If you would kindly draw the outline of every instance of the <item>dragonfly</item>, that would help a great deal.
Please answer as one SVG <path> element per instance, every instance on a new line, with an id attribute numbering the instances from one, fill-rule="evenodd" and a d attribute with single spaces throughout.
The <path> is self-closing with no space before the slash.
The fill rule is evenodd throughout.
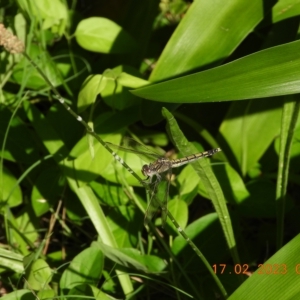
<path id="1" fill-rule="evenodd" d="M 160 207 L 162 216 L 162 225 L 165 225 L 167 217 L 167 205 L 169 192 L 170 182 L 172 175 L 172 169 L 176 168 L 213 155 L 221 151 L 221 149 L 217 148 L 210 150 L 190 155 L 182 158 L 174 159 L 169 159 L 158 154 L 137 141 L 130 138 L 126 138 L 126 144 L 130 144 L 130 147 L 123 146 L 119 146 L 106 142 L 109 147 L 126 152 L 134 153 L 140 156 L 144 159 L 146 157 L 152 159 L 151 163 L 143 165 L 141 172 L 146 177 L 142 182 L 143 185 L 147 185 L 149 193 L 150 193 L 149 202 L 145 215 L 144 224 L 147 225 L 152 219 Z M 164 191 L 161 190 L 160 186 L 162 182 L 165 178 L 163 186 Z M 142 148 L 142 150 L 134 149 L 136 148 Z"/>

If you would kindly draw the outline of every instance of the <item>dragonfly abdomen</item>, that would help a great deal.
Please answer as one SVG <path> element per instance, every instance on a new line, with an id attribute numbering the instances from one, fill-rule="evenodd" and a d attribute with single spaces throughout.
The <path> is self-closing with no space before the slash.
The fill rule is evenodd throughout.
<path id="1" fill-rule="evenodd" d="M 221 151 L 221 149 L 219 148 L 215 148 L 217 149 L 214 149 L 206 151 L 188 156 L 184 157 L 179 159 L 171 160 L 172 166 L 172 168 L 179 167 L 186 164 L 197 160 L 206 157 L 211 156 L 216 153 Z"/>

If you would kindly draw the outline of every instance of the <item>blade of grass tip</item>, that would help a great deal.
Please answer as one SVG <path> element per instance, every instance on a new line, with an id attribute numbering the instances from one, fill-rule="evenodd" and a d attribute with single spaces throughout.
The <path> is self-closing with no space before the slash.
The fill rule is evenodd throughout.
<path id="1" fill-rule="evenodd" d="M 224 196 L 220 186 L 207 160 L 204 159 L 192 164 L 193 167 L 200 177 L 214 206 L 217 213 L 229 248 L 231 252 L 232 257 L 235 264 L 239 264 L 240 260 L 238 254 L 232 226 L 229 214 Z M 175 119 L 171 113 L 166 109 L 164 107 L 162 112 L 167 121 L 169 131 L 176 146 L 183 155 L 187 156 L 197 152 L 197 149 L 190 144 L 189 144 L 187 140 L 180 129 Z"/>
<path id="2" fill-rule="evenodd" d="M 298 95 L 292 95 L 288 96 L 285 96 L 285 101 L 283 107 L 282 120 L 280 138 L 280 148 L 279 155 L 278 170 L 276 192 L 276 199 L 277 221 L 277 249 L 279 250 L 282 246 L 283 242 L 284 222 L 285 207 L 286 193 L 288 181 L 288 177 L 290 158 L 290 151 L 292 143 L 293 137 L 294 132 L 297 121 L 300 108 L 300 103 Z"/>

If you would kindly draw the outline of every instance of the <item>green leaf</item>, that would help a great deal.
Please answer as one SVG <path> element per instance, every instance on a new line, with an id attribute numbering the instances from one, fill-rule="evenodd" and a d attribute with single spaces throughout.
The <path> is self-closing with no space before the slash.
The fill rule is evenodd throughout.
<path id="1" fill-rule="evenodd" d="M 244 299 L 251 300 L 264 299 L 267 292 L 267 298 L 272 299 L 298 299 L 300 294 L 299 278 L 300 270 L 299 258 L 300 244 L 300 235 L 298 235 L 288 243 L 265 262 L 261 262 L 262 266 L 256 270 L 256 272 L 249 277 L 227 300 L 237 300 Z"/>
<path id="2" fill-rule="evenodd" d="M 159 81 L 194 70 L 200 67 L 206 67 L 210 65 L 217 65 L 232 53 L 236 48 L 264 17 L 268 10 L 268 5 L 262 5 L 261 0 L 252 0 L 251 2 L 236 0 L 232 0 L 224 5 L 223 0 L 216 0 L 212 1 L 194 1 L 172 36 L 159 59 L 154 70 L 151 75 L 150 81 Z M 169 102 L 181 102 L 173 99 L 171 93 Z M 199 89 L 206 89 L 199 82 Z M 145 98 L 150 99 L 146 96 Z"/>
<path id="3" fill-rule="evenodd" d="M 48 286 L 52 278 L 52 271 L 46 262 L 42 259 L 38 259 L 30 263 L 29 267 L 25 268 L 26 272 L 26 278 L 28 286 L 29 287 L 34 290 L 41 290 L 46 288 L 50 288 Z"/>
<path id="4" fill-rule="evenodd" d="M 147 82 L 139 78 L 140 74 L 136 69 L 130 66 L 125 65 L 121 65 L 111 69 L 107 70 L 102 74 L 106 79 L 106 84 L 105 89 L 102 91 L 101 95 L 107 105 L 115 109 L 122 110 L 126 108 L 131 107 L 140 103 L 140 99 L 129 92 L 127 85 L 138 86 L 144 86 Z"/>
<path id="5" fill-rule="evenodd" d="M 261 99 L 256 101 L 246 102 L 235 102 L 231 107 L 220 127 L 220 132 L 222 139 L 224 138 L 234 155 L 242 174 L 245 175 L 252 168 L 253 168 L 279 133 L 282 110 L 282 98 L 272 98 L 270 99 Z"/>
<path id="6" fill-rule="evenodd" d="M 282 21 L 283 20 L 300 15 L 300 4 L 298 0 L 279 0 L 274 6 L 272 10 L 272 21 L 273 23 Z"/>
<path id="7" fill-rule="evenodd" d="M 0 107 L 0 140 L 3 141 L 8 126 L 10 125 L 4 151 L 0 153 L 2 157 L 10 161 L 16 161 L 19 163 L 25 163 L 29 164 L 34 162 L 39 159 L 39 148 L 34 145 L 34 138 L 31 133 L 31 132 L 21 119 L 20 117 L 15 117 L 10 121 L 11 113 L 4 105 Z"/>
<path id="8" fill-rule="evenodd" d="M 19 289 L 3 296 L 2 297 L 3 300 L 36 300 L 36 296 L 32 293 L 32 290 L 28 289 Z"/>
<path id="9" fill-rule="evenodd" d="M 133 94 L 148 99 L 159 101 L 175 103 L 193 103 L 223 101 L 250 99 L 300 93 L 300 59 L 299 55 L 300 47 L 300 41 L 297 41 L 261 51 L 216 68 L 160 83 L 145 87 L 132 91 Z"/>
<path id="10" fill-rule="evenodd" d="M 276 189 L 274 183 L 270 181 L 260 179 L 262 180 L 254 180 L 248 183 L 247 188 L 250 194 L 248 198 L 241 202 L 237 208 L 240 213 L 241 214 L 248 217 L 264 218 L 268 217 L 271 218 L 276 216 L 276 209 L 274 201 L 275 201 L 275 191 Z M 293 206 L 291 199 L 287 197 L 286 202 L 286 210 L 289 211 Z"/>
<path id="11" fill-rule="evenodd" d="M 101 277 L 102 272 L 104 265 L 104 256 L 102 252 L 98 249 L 94 247 L 89 247 L 81 252 L 73 259 L 71 263 L 68 267 L 64 272 L 60 280 L 60 287 L 63 289 L 71 289 L 80 284 L 89 284 L 96 285 Z"/>
<path id="12" fill-rule="evenodd" d="M 132 37 L 121 27 L 117 24 L 109 19 L 97 17 L 93 17 L 80 21 L 76 29 L 75 36 L 77 41 L 80 46 L 87 50 L 96 52 L 107 53 L 126 53 L 132 51 L 136 47 L 136 43 Z"/>
<path id="13" fill-rule="evenodd" d="M 47 289 L 49 290 L 42 290 L 37 293 L 38 300 L 39 299 L 54 299 L 57 295 L 55 291 L 51 289 Z"/>
<path id="14" fill-rule="evenodd" d="M 2 204 L 4 203 L 8 205 L 10 207 L 15 207 L 21 204 L 22 202 L 22 193 L 20 187 L 17 183 L 16 179 L 10 172 L 7 168 L 3 167 L 2 169 L 2 173 L 0 174 L 0 178 L 1 192 L 0 192 Z"/>
<path id="15" fill-rule="evenodd" d="M 232 251 L 232 256 L 235 261 L 239 262 L 238 254 L 236 248 L 236 244 L 235 240 L 232 226 L 229 214 L 224 197 L 223 193 L 219 184 L 206 159 L 195 161 L 192 165 L 195 170 L 198 174 L 200 178 L 203 182 L 209 196 L 219 217 L 222 227 L 224 233 L 229 247 Z M 190 143 L 187 140 L 180 129 L 175 119 L 170 112 L 163 108 L 163 116 L 167 119 L 169 131 L 176 146 L 184 156 L 192 155 L 193 153 L 197 153 L 197 149 Z"/>
<path id="16" fill-rule="evenodd" d="M 93 299 L 100 300 L 112 300 L 111 296 L 104 293 L 104 292 L 92 285 L 84 284 L 79 284 L 81 285 L 77 285 L 68 292 L 68 296 L 74 300 L 78 299 L 79 300 L 84 298 L 89 297 Z"/>
<path id="17" fill-rule="evenodd" d="M 67 156 L 69 152 L 67 148 L 64 144 L 59 135 L 54 129 L 41 112 L 33 105 L 28 102 L 24 102 L 25 111 L 27 116 L 31 122 L 38 136 L 41 140 L 46 148 L 49 152 L 49 153 L 53 154 L 53 158 L 57 161 L 61 161 L 65 157 Z"/>
<path id="18" fill-rule="evenodd" d="M 180 194 L 180 198 L 184 200 L 188 203 L 190 203 L 193 199 L 197 193 L 197 187 L 200 181 L 200 178 L 190 164 L 183 168 L 183 169 L 180 173 L 177 178 L 178 183 L 180 184 L 180 188 L 179 192 Z"/>
<path id="19" fill-rule="evenodd" d="M 31 202 L 35 213 L 38 217 L 49 211 L 49 207 L 54 207 L 59 199 L 63 189 L 63 181 L 59 179 L 61 179 L 62 175 L 60 171 L 57 167 L 51 167 L 42 170 L 35 182 L 32 192 L 31 197 Z"/>
<path id="20" fill-rule="evenodd" d="M 136 88 L 144 86 L 149 84 L 149 82 L 143 79 L 132 75 L 125 72 L 122 72 L 118 77 L 118 82 L 123 86 L 125 86 L 131 88 Z"/>
<path id="21" fill-rule="evenodd" d="M 5 268 L 13 270 L 18 273 L 22 273 L 24 271 L 23 260 L 23 256 L 20 254 L 7 250 L 0 248 L 0 264 L 2 268 Z"/>
<path id="22" fill-rule="evenodd" d="M 217 213 L 212 213 L 198 219 L 189 225 L 185 228 L 185 232 L 203 252 L 206 258 L 210 261 L 220 260 L 221 259 L 228 256 L 228 252 L 225 241 L 218 218 Z M 182 260 L 183 266 L 195 271 L 199 272 L 199 263 L 197 262 L 198 258 L 194 254 L 193 250 L 188 246 L 185 240 L 182 236 L 177 236 L 174 240 L 172 247 L 172 252 L 178 257 Z"/>
<path id="23" fill-rule="evenodd" d="M 91 188 L 87 186 L 83 186 L 79 188 L 76 181 L 68 177 L 69 184 L 72 189 L 76 194 L 80 200 L 83 206 L 90 218 L 99 236 L 99 239 L 104 243 L 112 247 L 117 247 L 117 244 L 109 226 L 106 218 L 98 201 Z M 125 293 L 130 293 L 133 289 L 129 276 L 123 274 L 123 275 L 118 278 L 123 289 Z M 120 270 L 116 269 L 116 274 L 118 275 L 122 274 Z"/>
<path id="24" fill-rule="evenodd" d="M 52 85 L 57 86 L 63 83 L 65 77 L 69 72 L 71 67 L 70 63 L 56 63 L 52 58 L 46 51 L 44 55 L 41 55 L 41 49 L 35 43 L 31 43 L 28 51 L 30 56 L 35 62 L 43 71 L 52 84 Z M 24 58 L 14 69 L 13 75 L 13 79 L 19 84 L 25 84 L 22 82 L 26 81 L 26 87 L 30 89 L 39 89 L 47 87 L 44 79 L 36 69 L 32 65 L 28 64 L 27 60 Z"/>
<path id="25" fill-rule="evenodd" d="M 68 12 L 66 6 L 58 0 L 45 0 L 41 1 L 36 1 L 32 2 L 22 1 L 18 1 L 18 3 L 22 8 L 24 10 L 30 15 L 32 14 L 37 17 L 43 19 L 43 23 L 42 28 L 47 29 L 54 26 L 59 26 L 61 22 L 66 21 Z M 62 27 L 60 33 L 64 30 Z"/>
<path id="26" fill-rule="evenodd" d="M 227 162 L 223 164 L 213 164 L 212 167 L 217 178 L 220 184 L 225 197 L 226 201 L 232 204 L 237 205 L 239 204 L 249 197 L 250 195 L 245 185 L 243 180 L 237 171 L 230 166 Z M 199 186 L 199 193 L 204 197 L 208 198 L 208 196 L 202 181 L 200 181 Z"/>
<path id="27" fill-rule="evenodd" d="M 107 218 L 110 227 L 115 238 L 119 248 L 136 247 L 137 243 L 137 238 L 139 233 L 143 228 L 143 216 L 135 207 L 120 205 L 111 211 Z M 125 194 L 123 190 L 121 193 Z"/>
<path id="28" fill-rule="evenodd" d="M 32 242 L 31 246 L 35 243 L 39 236 L 39 234 L 37 230 L 38 227 L 39 229 L 39 219 L 34 216 L 34 214 L 31 209 L 25 209 L 20 213 L 16 219 L 16 221 L 18 225 L 18 229 L 21 234 L 23 240 L 24 240 L 28 243 Z"/>
<path id="29" fill-rule="evenodd" d="M 96 97 L 102 92 L 106 85 L 107 81 L 106 77 L 104 77 L 101 75 L 89 75 L 83 83 L 78 96 L 78 101 L 77 105 L 78 109 L 78 112 L 81 112 L 85 110 L 85 109 L 96 101 Z"/>
<path id="30" fill-rule="evenodd" d="M 101 175 L 107 174 L 106 168 L 109 168 L 115 181 L 116 181 L 115 174 L 115 170 L 111 171 L 112 165 L 112 161 L 114 161 L 114 158 L 101 144 L 97 143 L 93 146 L 94 150 L 94 157 L 92 157 L 90 151 L 88 143 L 88 137 L 84 136 L 74 147 L 71 152 L 69 156 L 77 158 L 71 163 L 68 159 L 60 166 L 64 169 L 66 175 L 73 178 L 74 176 L 74 167 L 76 171 L 76 178 L 81 181 L 86 182 L 92 181 Z M 107 136 L 101 135 L 101 137 L 103 140 L 111 142 L 115 144 L 119 143 L 121 135 L 116 133 Z"/>
<path id="31" fill-rule="evenodd" d="M 299 102 L 300 98 L 295 96 L 286 97 L 285 102 L 283 107 L 281 127 L 280 140 L 280 150 L 276 192 L 277 224 L 278 222 L 277 235 L 277 247 L 279 248 L 282 246 L 284 233 L 284 215 L 286 207 L 287 197 L 287 190 L 289 175 L 290 157 L 290 153 L 293 139 L 294 131 L 296 127 L 297 121 L 299 114 L 300 107 Z"/>
<path id="32" fill-rule="evenodd" d="M 188 207 L 186 202 L 177 198 L 168 201 L 168 207 L 167 207 L 170 212 L 182 229 L 186 229 L 185 228 L 188 222 Z M 167 219 L 167 223 L 169 227 L 173 228 L 173 230 L 172 234 L 175 235 L 176 235 L 176 229 L 170 219 Z"/>
<path id="33" fill-rule="evenodd" d="M 108 258 L 116 263 L 129 268 L 133 268 L 140 271 L 147 272 L 155 272 L 153 273 L 161 272 L 166 266 L 163 260 L 155 256 L 149 255 L 141 255 L 139 251 L 135 249 L 131 248 L 125 248 L 119 249 L 108 246 L 100 242 L 94 242 L 93 244 L 97 247 L 101 249 Z"/>
<path id="34" fill-rule="evenodd" d="M 128 203 L 129 199 L 128 197 L 124 192 L 123 188 L 118 185 L 114 185 L 108 182 L 104 184 L 99 183 L 95 181 L 94 181 L 90 183 L 91 187 L 100 199 L 101 203 L 105 203 L 104 204 L 112 207 L 124 205 Z"/>
<path id="35" fill-rule="evenodd" d="M 109 164 L 105 170 L 105 172 L 102 172 L 101 176 L 107 180 L 108 180 L 115 183 L 120 183 L 120 178 L 119 180 L 118 176 L 122 176 L 122 178 L 125 178 L 128 184 L 136 186 L 141 186 L 140 182 L 134 177 L 117 161 L 113 161 L 113 162 Z M 141 171 L 142 167 L 145 163 L 140 157 L 133 153 L 129 153 L 120 151 L 120 152 L 116 153 L 130 166 L 130 168 L 142 178 L 144 178 Z"/>

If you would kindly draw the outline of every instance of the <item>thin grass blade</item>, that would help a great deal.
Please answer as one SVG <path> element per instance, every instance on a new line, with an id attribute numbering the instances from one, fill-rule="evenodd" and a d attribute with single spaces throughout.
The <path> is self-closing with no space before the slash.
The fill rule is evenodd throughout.
<path id="1" fill-rule="evenodd" d="M 209 164 L 207 160 L 203 159 L 196 162 L 195 161 L 192 165 L 200 177 L 203 182 L 209 196 L 212 201 L 219 218 L 224 234 L 233 258 L 234 262 L 238 264 L 240 260 L 238 254 L 236 247 L 236 243 L 230 218 L 225 199 L 223 193 L 219 184 L 214 174 L 211 169 Z M 166 119 L 168 123 L 168 128 L 175 144 L 182 154 L 186 156 L 190 155 L 198 151 L 191 145 L 190 145 L 180 129 L 175 119 L 171 113 L 164 108 L 163 109 L 163 114 Z"/>

